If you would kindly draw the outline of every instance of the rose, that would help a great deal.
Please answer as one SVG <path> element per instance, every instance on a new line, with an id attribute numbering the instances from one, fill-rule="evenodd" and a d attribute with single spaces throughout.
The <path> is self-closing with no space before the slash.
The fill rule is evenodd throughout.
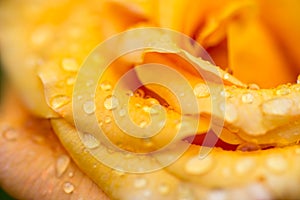
<path id="1" fill-rule="evenodd" d="M 64 120 L 72 122 L 71 104 L 67 94 L 72 94 L 72 85 L 78 64 L 91 48 L 106 37 L 104 33 L 116 33 L 128 27 L 136 22 L 147 21 L 148 18 L 153 19 L 152 23 L 159 24 L 163 27 L 167 24 L 176 29 L 193 36 L 193 30 L 198 31 L 198 26 L 193 26 L 193 20 L 197 21 L 197 24 L 201 24 L 201 16 L 194 17 L 193 13 L 207 13 L 196 10 L 190 13 L 191 18 L 185 27 L 179 23 L 181 18 L 180 9 L 185 10 L 185 5 L 191 4 L 179 1 L 174 1 L 175 7 L 174 15 L 162 12 L 161 16 L 157 18 L 138 12 L 127 12 L 123 5 L 130 7 L 131 9 L 139 7 L 147 11 L 147 7 L 134 3 L 130 4 L 117 2 L 113 2 L 113 9 L 127 14 L 128 18 L 113 18 L 110 9 L 104 11 L 99 8 L 109 8 L 109 7 L 94 6 L 99 3 L 83 4 L 74 8 L 70 18 L 60 24 L 59 28 L 55 30 L 55 26 L 42 26 L 34 31 L 33 44 L 31 49 L 23 48 L 31 45 L 27 34 L 19 35 L 19 30 L 24 26 L 22 22 L 12 22 L 14 26 L 4 29 L 5 40 L 1 40 L 5 48 L 4 55 L 4 60 L 7 70 L 22 93 L 24 98 L 27 102 L 27 106 L 44 117 L 55 117 L 59 116 L 64 119 L 52 119 L 52 123 L 63 144 L 73 156 L 81 168 L 95 180 L 107 193 L 113 197 L 131 198 L 135 195 L 152 195 L 149 199 L 167 192 L 169 195 L 195 195 L 190 191 L 202 191 L 207 194 L 206 189 L 199 185 L 223 187 L 243 183 L 248 183 L 265 180 L 264 184 L 269 185 L 271 180 L 276 177 L 273 173 L 281 173 L 285 177 L 290 175 L 285 171 L 287 167 L 294 166 L 289 170 L 297 177 L 298 166 L 297 162 L 299 151 L 296 145 L 281 150 L 277 148 L 246 154 L 238 152 L 229 152 L 216 149 L 208 159 L 201 161 L 196 159 L 192 159 L 191 155 L 196 155 L 197 147 L 193 146 L 179 162 L 167 169 L 183 179 L 187 179 L 192 183 L 190 187 L 184 186 L 179 180 L 169 176 L 164 171 L 144 176 L 132 176 L 116 172 L 110 173 L 110 169 L 103 167 L 98 171 L 97 161 L 81 148 L 83 147 L 73 130 Z M 297 103 L 297 85 L 284 87 L 273 90 L 260 91 L 243 89 L 241 83 L 238 89 L 229 87 L 229 92 L 223 92 L 226 97 L 232 96 L 229 106 L 225 106 L 225 120 L 234 127 L 226 126 L 229 130 L 220 137 L 228 143 L 240 144 L 240 140 L 233 133 L 240 128 L 246 133 L 238 132 L 240 137 L 247 141 L 258 140 L 254 148 L 260 148 L 262 144 L 269 143 L 275 138 L 278 145 L 283 145 L 297 141 L 297 136 L 291 137 L 293 129 L 296 125 L 286 123 L 292 118 L 296 118 L 298 114 L 297 108 L 292 105 Z M 257 6 L 263 8 L 264 6 L 251 1 L 239 3 L 233 2 L 219 6 L 213 6 L 213 10 L 223 10 L 217 18 L 217 26 L 214 27 L 214 21 L 205 23 L 208 27 L 200 30 L 195 38 L 206 47 L 218 64 L 222 67 L 230 67 L 235 75 L 246 82 L 252 81 L 264 86 L 252 78 L 248 80 L 242 78 L 245 70 L 241 70 L 239 75 L 240 65 L 236 67 L 236 63 L 245 62 L 242 66 L 247 66 L 250 61 L 233 56 L 241 52 L 246 52 L 255 49 L 255 53 L 262 49 L 248 48 L 240 50 L 232 37 L 240 31 L 240 25 L 247 27 L 250 23 L 250 31 L 254 27 L 259 27 L 253 30 L 260 32 L 251 36 L 265 39 L 263 32 L 257 24 L 261 24 L 260 17 L 261 12 L 253 12 Z M 272 80 L 267 84 L 276 84 L 287 81 L 286 71 L 282 70 L 286 62 L 280 62 L 282 53 L 278 53 L 279 57 L 272 56 L 278 50 L 268 47 L 268 51 L 263 50 L 265 58 L 255 57 L 256 66 L 274 67 L 275 74 L 279 74 L 282 79 Z M 218 59 L 221 54 L 222 46 L 220 42 L 224 37 L 224 29 L 229 31 L 227 38 L 232 38 L 233 42 L 228 49 L 232 65 L 227 66 Z M 242 178 L 240 182 L 235 179 L 226 179 L 220 178 L 230 174 L 233 168 L 243 175 L 244 170 L 252 170 L 255 163 L 261 163 L 258 170 L 254 170 L 254 174 Z M 66 27 L 76 27 L 72 21 L 78 22 L 82 18 L 81 24 L 83 30 L 88 30 L 89 36 L 87 40 L 78 40 L 78 30 L 70 28 L 71 32 L 66 35 Z M 102 22 L 106 24 L 105 29 L 98 29 L 97 25 L 86 23 L 88 17 L 96 24 L 92 10 L 100 11 Z M 145 55 L 145 61 L 161 60 L 163 56 L 171 60 L 174 59 L 173 55 L 150 52 Z M 42 80 L 48 104 L 39 100 L 44 99 L 41 86 L 36 77 L 37 70 Z M 113 177 L 123 177 L 124 182 L 114 182 L 114 178 L 106 180 L 105 171 Z M 256 185 L 248 187 L 244 186 L 242 190 L 246 191 L 266 189 Z M 278 191 L 285 191 L 285 185 L 281 185 L 275 180 L 273 186 Z M 152 186 L 156 186 L 158 178 L 164 176 L 164 181 L 156 191 Z M 215 170 L 209 172 L 206 179 L 201 176 L 213 165 Z M 119 190 L 107 187 L 115 184 L 122 184 Z M 227 191 L 221 195 L 234 195 L 236 189 Z M 288 42 L 286 48 L 288 52 L 296 52 Z M 61 8 L 69 8 L 71 3 L 62 2 Z M 34 9 L 30 11 L 45 13 L 41 4 L 40 9 Z M 279 25 L 273 23 L 271 19 L 268 23 L 276 30 Z M 216 193 L 208 189 L 208 195 L 220 195 L 220 191 Z M 165 1 L 159 2 L 163 8 L 169 7 Z M 119 79 L 115 74 L 108 74 L 110 79 Z M 274 46 L 271 41 L 266 44 L 265 40 L 257 40 L 267 45 Z M 237 158 L 232 161 L 233 167 L 227 162 L 229 158 Z M 288 136 L 289 140 L 282 140 L 282 133 Z M 253 147 L 248 145 L 239 148 L 248 150 Z M 180 190 L 179 194 L 172 193 L 177 186 Z M 286 34 L 279 32 L 280 38 L 287 38 Z M 219 182 L 214 177 L 221 171 L 223 176 L 218 176 Z M 210 5 L 201 4 L 204 9 L 209 9 Z M 23 74 L 30 76 L 30 80 L 22 78 Z M 256 108 L 263 108 L 263 115 L 257 115 L 261 112 Z M 225 73 L 224 82 L 231 76 Z M 271 174 L 259 171 L 270 169 Z M 259 81 L 265 82 L 264 76 L 261 72 L 263 78 L 259 77 Z M 164 15 L 170 17 L 175 23 L 169 21 Z M 280 96 L 279 100 L 274 98 L 274 93 Z M 216 160 L 225 165 L 215 165 Z M 286 25 L 287 29 L 293 28 L 297 31 L 295 27 Z M 80 47 L 87 46 L 87 50 L 78 47 L 78 43 Z M 270 65 L 278 58 L 276 65 Z M 164 95 L 170 101 L 171 95 Z M 205 125 L 201 131 L 208 131 Z M 51 2 L 44 8 L 52 7 Z M 18 51 L 9 46 L 19 47 Z M 21 40 L 16 41 L 16 33 Z M 31 66 L 18 68 L 24 64 Z M 272 130 L 282 126 L 277 132 Z M 286 183 L 285 178 L 281 178 L 281 182 Z M 208 14 L 214 15 L 214 11 L 209 11 Z M 55 43 L 50 42 L 54 35 Z M 239 99 L 243 100 L 245 104 L 240 104 Z M 285 158 L 293 157 L 293 160 L 286 160 Z M 49 109 L 48 105 L 55 111 L 54 113 Z M 247 73 L 248 78 L 254 73 Z M 236 105 L 241 107 L 236 112 Z M 48 35 L 49 31 L 57 33 Z M 96 165 L 95 171 L 90 170 Z M 111 16 L 108 21 L 105 16 Z M 245 30 L 245 36 L 250 32 Z M 65 42 L 71 46 L 64 46 Z M 192 78 L 196 82 L 200 79 Z M 196 168 L 192 166 L 201 166 L 201 168 Z M 132 189 L 133 185 L 139 188 Z M 241 158 L 246 160 L 238 162 Z M 151 7 L 151 2 L 146 5 Z M 109 26 L 112 21 L 114 26 Z M 68 9 L 62 9 L 64 13 Z M 213 15 L 208 19 L 214 19 Z M 293 192 L 297 191 L 293 189 L 289 188 Z M 128 196 L 124 196 L 125 190 Z M 252 120 L 257 122 L 248 123 Z M 256 123 L 261 121 L 265 124 Z M 181 170 L 184 165 L 185 171 Z M 266 19 L 262 17 L 265 24 Z M 290 56 L 296 53 L 289 53 Z M 84 9 L 85 5 L 89 9 Z M 49 13 L 53 13 L 50 8 Z M 65 40 L 70 37 L 70 41 Z M 35 58 L 45 58 L 41 60 Z M 183 73 L 189 71 L 185 69 Z M 296 112 L 291 112 L 292 108 Z M 160 90 L 160 93 L 166 91 Z M 290 183 L 296 180 L 292 179 Z M 158 194 L 154 192 L 163 192 Z M 56 18 L 52 17 L 55 22 Z M 73 55 L 76 59 L 71 58 Z M 192 5 L 196 8 L 200 7 Z M 64 51 L 56 51 L 62 49 Z M 232 77 L 228 80 L 232 81 Z"/>

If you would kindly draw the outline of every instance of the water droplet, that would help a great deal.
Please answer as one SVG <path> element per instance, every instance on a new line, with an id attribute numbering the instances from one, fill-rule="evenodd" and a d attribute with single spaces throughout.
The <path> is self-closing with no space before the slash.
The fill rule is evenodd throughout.
<path id="1" fill-rule="evenodd" d="M 73 192 L 75 188 L 73 184 L 69 182 L 65 182 L 63 185 L 63 189 L 65 193 L 69 194 Z"/>
<path id="2" fill-rule="evenodd" d="M 142 188 L 146 186 L 147 184 L 147 180 L 144 178 L 138 178 L 134 180 L 134 187 L 137 188 Z"/>
<path id="3" fill-rule="evenodd" d="M 56 163 L 56 173 L 57 177 L 61 177 L 63 175 L 67 168 L 70 162 L 70 160 L 69 156 L 62 154 L 64 155 L 61 155 L 57 158 Z"/>
<path id="4" fill-rule="evenodd" d="M 123 108 L 119 110 L 119 115 L 120 117 L 124 117 L 126 114 L 126 110 Z"/>
<path id="5" fill-rule="evenodd" d="M 99 140 L 93 136 L 94 135 L 88 133 L 84 133 L 82 136 L 82 139 L 84 144 L 87 148 L 92 149 L 97 148 L 100 144 Z"/>
<path id="6" fill-rule="evenodd" d="M 109 124 L 111 121 L 111 117 L 109 116 L 105 116 L 104 118 L 104 122 L 107 124 Z"/>
<path id="7" fill-rule="evenodd" d="M 70 102 L 70 98 L 68 96 L 62 95 L 58 95 L 54 97 L 50 100 L 51 107 L 54 109 L 58 109 L 67 104 Z"/>
<path id="8" fill-rule="evenodd" d="M 118 107 L 119 103 L 118 99 L 114 96 L 109 96 L 105 99 L 104 103 L 104 107 L 108 110 L 112 110 Z"/>
<path id="9" fill-rule="evenodd" d="M 209 171 L 212 168 L 213 164 L 213 160 L 211 156 L 208 156 L 202 159 L 198 157 L 194 157 L 188 160 L 188 161 L 185 166 L 185 171 L 188 173 L 196 175 L 200 175 L 205 173 Z"/>
<path id="10" fill-rule="evenodd" d="M 223 76 L 224 79 L 227 80 L 230 78 L 230 74 L 229 73 L 225 73 Z"/>
<path id="11" fill-rule="evenodd" d="M 287 87 L 280 87 L 282 88 L 278 88 L 276 91 L 276 94 L 280 96 L 288 95 L 290 93 L 290 89 Z"/>
<path id="12" fill-rule="evenodd" d="M 95 109 L 95 106 L 93 101 L 89 100 L 90 101 L 86 101 L 83 105 L 83 109 L 86 114 L 90 114 L 94 113 Z"/>
<path id="13" fill-rule="evenodd" d="M 261 149 L 259 145 L 254 143 L 246 142 L 241 144 L 237 147 L 237 149 L 235 150 L 240 151 L 246 152 L 249 151 L 256 151 Z"/>
<path id="14" fill-rule="evenodd" d="M 274 115 L 286 115 L 292 109 L 293 103 L 291 99 L 283 98 L 279 98 L 275 99 L 272 99 L 263 103 L 262 106 L 262 110 L 265 114 Z"/>
<path id="15" fill-rule="evenodd" d="M 197 98 L 201 98 L 208 97 L 210 95 L 210 91 L 208 86 L 207 85 L 203 83 L 198 83 L 200 84 L 195 85 L 194 90 L 193 90 L 195 95 Z"/>
<path id="16" fill-rule="evenodd" d="M 274 172 L 277 173 L 285 171 L 288 167 L 288 164 L 286 159 L 281 155 L 273 154 L 274 155 L 269 155 L 267 159 L 266 160 L 266 164 L 269 169 Z"/>
<path id="17" fill-rule="evenodd" d="M 76 79 L 75 77 L 69 77 L 69 79 L 68 77 L 66 81 L 67 85 L 73 85 L 75 83 Z"/>
<path id="18" fill-rule="evenodd" d="M 300 84 L 300 73 L 297 78 L 297 84 Z"/>
<path id="19" fill-rule="evenodd" d="M 255 168 L 255 160 L 251 158 L 242 158 L 238 160 L 234 166 L 237 173 L 238 174 L 242 175 L 246 175 L 250 170 Z"/>
<path id="20" fill-rule="evenodd" d="M 252 83 L 248 85 L 248 88 L 252 90 L 258 90 L 261 88 L 256 84 Z"/>
<path id="21" fill-rule="evenodd" d="M 4 138 L 10 141 L 14 141 L 19 137 L 19 133 L 14 129 L 12 128 L 8 128 L 4 130 L 3 133 L 2 132 Z"/>
<path id="22" fill-rule="evenodd" d="M 168 194 L 170 191 L 170 186 L 168 184 L 164 183 L 163 183 L 159 185 L 158 189 L 159 193 L 160 193 L 164 195 Z"/>
<path id="23" fill-rule="evenodd" d="M 93 164 L 93 168 L 97 168 L 97 164 Z"/>
<path id="24" fill-rule="evenodd" d="M 101 89 L 104 91 L 110 91 L 112 88 L 111 84 L 107 81 L 103 81 L 100 85 Z"/>
<path id="25" fill-rule="evenodd" d="M 62 60 L 62 65 L 63 69 L 67 71 L 76 72 L 78 70 L 79 66 L 77 62 L 74 58 L 66 58 Z"/>
<path id="26" fill-rule="evenodd" d="M 253 94 L 249 93 L 246 93 L 242 95 L 242 102 L 244 103 L 248 103 L 249 104 L 253 103 L 254 99 L 254 98 Z"/>

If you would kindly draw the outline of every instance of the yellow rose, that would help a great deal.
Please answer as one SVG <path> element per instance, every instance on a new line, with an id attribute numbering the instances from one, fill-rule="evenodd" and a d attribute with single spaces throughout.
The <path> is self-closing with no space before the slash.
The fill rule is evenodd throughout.
<path id="1" fill-rule="evenodd" d="M 300 70 L 299 48 L 300 34 L 298 10 L 300 6 L 297 0 L 284 1 L 234 0 L 217 1 L 141 0 L 119 0 L 57 1 L 44 1 L 32 2 L 3 1 L 0 8 L 1 51 L 4 68 L 11 82 L 13 90 L 17 90 L 18 96 L 8 93 L 3 106 L 4 113 L 0 119 L 0 129 L 3 136 L 0 140 L 4 154 L 0 161 L 0 180 L 6 189 L 18 198 L 33 199 L 45 198 L 50 199 L 85 198 L 106 198 L 101 189 L 111 199 L 242 199 L 293 199 L 299 197 L 300 175 L 299 119 L 300 115 L 300 85 L 296 84 L 297 74 Z M 35 160 L 23 159 L 29 155 L 18 155 L 11 159 L 10 153 L 21 148 L 22 144 L 30 151 L 43 156 L 41 169 L 36 165 L 24 173 L 25 180 L 21 177 L 12 182 L 25 184 L 26 191 L 20 194 L 20 184 L 14 188 L 5 178 L 13 178 L 23 164 L 10 171 L 4 163 L 6 157 L 11 165 L 23 161 L 29 164 Z M 122 49 L 144 38 L 149 38 L 150 48 L 117 58 L 103 74 L 100 79 L 81 81 L 82 76 L 95 77 L 97 69 L 109 56 L 119 53 Z M 152 68 L 140 67 L 152 63 L 168 66 L 182 76 L 189 87 L 170 75 L 156 72 L 158 79 L 170 84 L 176 92 L 157 84 L 148 84 L 148 76 L 142 75 L 154 73 Z M 169 28 L 189 36 L 202 45 L 212 58 L 216 65 L 203 60 L 193 45 L 183 42 L 169 32 L 153 31 L 147 27 Z M 124 104 L 123 99 L 114 98 L 114 90 L 126 72 L 133 70 L 130 80 L 121 85 L 129 100 Z M 118 36 L 118 40 L 99 54 L 96 46 L 110 37 L 127 30 L 144 30 L 135 28 L 144 28 L 145 32 L 139 31 Z M 107 147 L 96 133 L 96 126 L 101 127 L 108 140 L 129 154 L 124 154 Z M 165 147 L 171 140 L 176 147 L 156 157 L 140 156 L 139 153 L 148 153 Z M 160 128 L 156 136 L 140 135 L 151 123 Z M 30 191 L 30 185 L 46 183 L 39 194 Z M 90 87 L 95 87 L 94 93 L 88 97 L 79 95 Z M 205 77 L 200 77 L 193 66 L 214 80 L 207 81 Z M 198 159 L 200 149 L 209 151 L 205 158 Z M 212 149 L 201 146 L 209 136 Z M 136 84 L 143 85 L 136 91 L 125 90 Z M 85 181 L 93 186 L 90 197 L 87 186 L 82 186 Z M 199 110 L 188 106 L 194 98 Z M 186 151 L 177 159 L 178 151 L 187 146 Z M 161 116 L 166 118 L 162 127 L 158 122 Z M 130 129 L 132 120 L 140 129 Z M 166 163 L 165 167 L 154 171 L 152 166 L 156 167 Z M 179 40 L 191 53 L 176 44 Z M 211 128 L 211 121 L 216 126 L 220 133 Z M 93 124 L 90 116 L 95 115 L 97 121 Z M 91 66 L 89 73 L 81 69 Z M 214 110 L 214 101 L 221 112 Z M 59 137 L 59 143 L 53 136 L 53 132 Z M 158 50 L 151 45 L 164 47 Z M 38 175 L 31 179 L 29 173 Z M 46 136 L 38 133 L 45 130 Z M 134 171 L 147 173 L 129 173 Z M 167 159 L 174 159 L 169 164 Z M 218 98 L 214 99 L 216 90 Z M 19 97 L 25 106 L 20 104 Z M 79 108 L 76 103 L 82 103 Z"/>

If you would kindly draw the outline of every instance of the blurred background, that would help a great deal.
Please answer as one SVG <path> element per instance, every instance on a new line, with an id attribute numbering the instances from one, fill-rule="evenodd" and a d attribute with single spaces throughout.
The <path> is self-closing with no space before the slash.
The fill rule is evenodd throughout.
<path id="1" fill-rule="evenodd" d="M 3 89 L 3 73 L 1 63 L 0 61 L 0 103 L 2 99 Z M 0 187 L 0 200 L 13 200 L 13 198 L 12 198 L 1 189 L 1 184 Z"/>

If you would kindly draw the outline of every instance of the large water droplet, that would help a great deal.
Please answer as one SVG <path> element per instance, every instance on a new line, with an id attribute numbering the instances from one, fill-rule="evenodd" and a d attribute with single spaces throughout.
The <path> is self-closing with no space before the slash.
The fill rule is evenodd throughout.
<path id="1" fill-rule="evenodd" d="M 118 99 L 114 96 L 108 96 L 104 101 L 104 107 L 108 110 L 112 110 L 118 107 L 119 103 Z"/>
<path id="2" fill-rule="evenodd" d="M 74 58 L 66 58 L 62 60 L 62 65 L 63 69 L 67 71 L 76 72 L 78 70 L 79 66 L 77 62 Z"/>
<path id="3" fill-rule="evenodd" d="M 208 86 L 207 85 L 203 83 L 198 83 L 200 84 L 195 85 L 194 90 L 193 90 L 196 97 L 200 98 L 207 97 L 210 95 L 210 91 Z"/>
<path id="4" fill-rule="evenodd" d="M 61 177 L 63 175 L 67 168 L 70 162 L 70 160 L 69 156 L 62 154 L 64 155 L 61 155 L 57 158 L 56 163 L 56 173 L 57 177 Z"/>
<path id="5" fill-rule="evenodd" d="M 69 194 L 73 192 L 75 188 L 73 184 L 69 182 L 65 182 L 63 185 L 63 189 L 65 193 Z"/>
<path id="6" fill-rule="evenodd" d="M 100 145 L 100 141 L 91 134 L 87 133 L 85 133 L 82 135 L 82 139 L 84 144 L 87 148 L 92 149 L 96 148 Z"/>
<path id="7" fill-rule="evenodd" d="M 67 104 L 70 102 L 70 98 L 68 96 L 62 95 L 56 95 L 58 96 L 54 96 L 50 101 L 50 104 L 53 109 L 58 109 Z"/>
<path id="8" fill-rule="evenodd" d="M 87 101 L 83 104 L 83 109 L 86 114 L 90 114 L 94 113 L 95 109 L 95 106 L 93 101 L 91 100 Z"/>

